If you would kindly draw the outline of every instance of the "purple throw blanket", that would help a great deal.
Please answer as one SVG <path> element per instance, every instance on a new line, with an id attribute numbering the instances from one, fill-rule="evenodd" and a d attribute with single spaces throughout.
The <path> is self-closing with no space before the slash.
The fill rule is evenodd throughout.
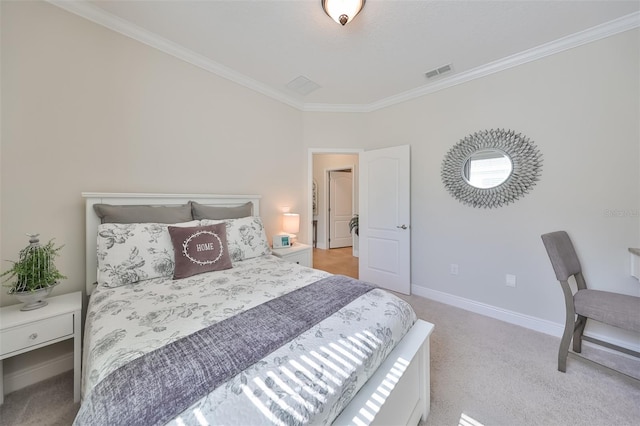
<path id="1" fill-rule="evenodd" d="M 200 399 L 245 369 L 339 310 L 374 287 L 366 283 L 344 276 L 336 275 L 321 280 L 238 314 L 148 353 L 115 370 L 96 385 L 85 399 L 75 420 L 74 425 L 158 425 L 165 424 Z"/>

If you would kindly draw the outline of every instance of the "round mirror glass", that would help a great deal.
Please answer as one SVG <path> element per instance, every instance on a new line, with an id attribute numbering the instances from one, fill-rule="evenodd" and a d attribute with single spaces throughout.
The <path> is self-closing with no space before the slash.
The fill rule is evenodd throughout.
<path id="1" fill-rule="evenodd" d="M 512 173 L 513 167 L 512 161 L 505 152 L 495 149 L 483 149 L 475 152 L 464 162 L 462 173 L 465 181 L 475 188 L 486 189 L 498 186 L 506 181 Z"/>

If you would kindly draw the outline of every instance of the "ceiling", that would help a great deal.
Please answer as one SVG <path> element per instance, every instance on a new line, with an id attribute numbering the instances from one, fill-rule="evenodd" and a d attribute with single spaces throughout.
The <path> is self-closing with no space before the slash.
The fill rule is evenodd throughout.
<path id="1" fill-rule="evenodd" d="M 95 21 L 267 95 L 304 110 L 371 110 L 525 62 L 635 27 L 640 25 L 640 0 L 537 1 L 369 0 L 360 14 L 343 28 L 324 14 L 320 0 L 264 0 L 196 1 L 180 0 L 148 1 L 107 1 L 75 2 L 49 0 L 54 4 Z M 300 75 L 321 86 L 305 96 L 285 86 Z M 425 72 L 451 63 L 452 71 L 429 80 Z"/>

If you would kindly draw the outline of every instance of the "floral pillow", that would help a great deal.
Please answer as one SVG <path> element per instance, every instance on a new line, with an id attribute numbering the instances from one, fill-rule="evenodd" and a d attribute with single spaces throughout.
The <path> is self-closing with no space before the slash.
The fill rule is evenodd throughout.
<path id="1" fill-rule="evenodd" d="M 222 220 L 210 220 L 204 219 L 200 221 L 202 226 L 222 223 L 226 223 L 228 250 L 234 263 L 248 259 L 265 255 L 271 253 L 262 221 L 260 217 L 252 216 L 243 218 Z"/>
<path id="2" fill-rule="evenodd" d="M 98 281 L 108 287 L 115 287 L 148 279 L 173 275 L 175 266 L 174 249 L 168 230 L 168 224 L 150 223 L 135 223 L 129 224 L 107 223 L 98 226 L 97 248 L 98 262 Z M 170 225 L 181 227 L 191 227 L 200 225 L 198 220 Z"/>

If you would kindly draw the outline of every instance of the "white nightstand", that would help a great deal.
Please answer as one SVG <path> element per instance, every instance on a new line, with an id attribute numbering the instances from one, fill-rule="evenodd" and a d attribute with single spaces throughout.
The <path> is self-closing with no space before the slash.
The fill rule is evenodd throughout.
<path id="1" fill-rule="evenodd" d="M 278 248 L 272 250 L 273 255 L 283 259 L 290 262 L 299 264 L 303 266 L 312 267 L 312 247 L 308 245 L 300 243 L 295 243 L 292 247 L 284 248 Z"/>
<path id="2" fill-rule="evenodd" d="M 20 354 L 68 339 L 74 339 L 74 402 L 78 402 L 80 398 L 81 358 L 81 322 L 82 300 L 81 292 L 76 292 L 48 298 L 48 305 L 42 308 L 30 311 L 19 311 L 23 304 L 18 304 L 0 308 L 0 405 L 4 399 L 2 360 Z"/>

